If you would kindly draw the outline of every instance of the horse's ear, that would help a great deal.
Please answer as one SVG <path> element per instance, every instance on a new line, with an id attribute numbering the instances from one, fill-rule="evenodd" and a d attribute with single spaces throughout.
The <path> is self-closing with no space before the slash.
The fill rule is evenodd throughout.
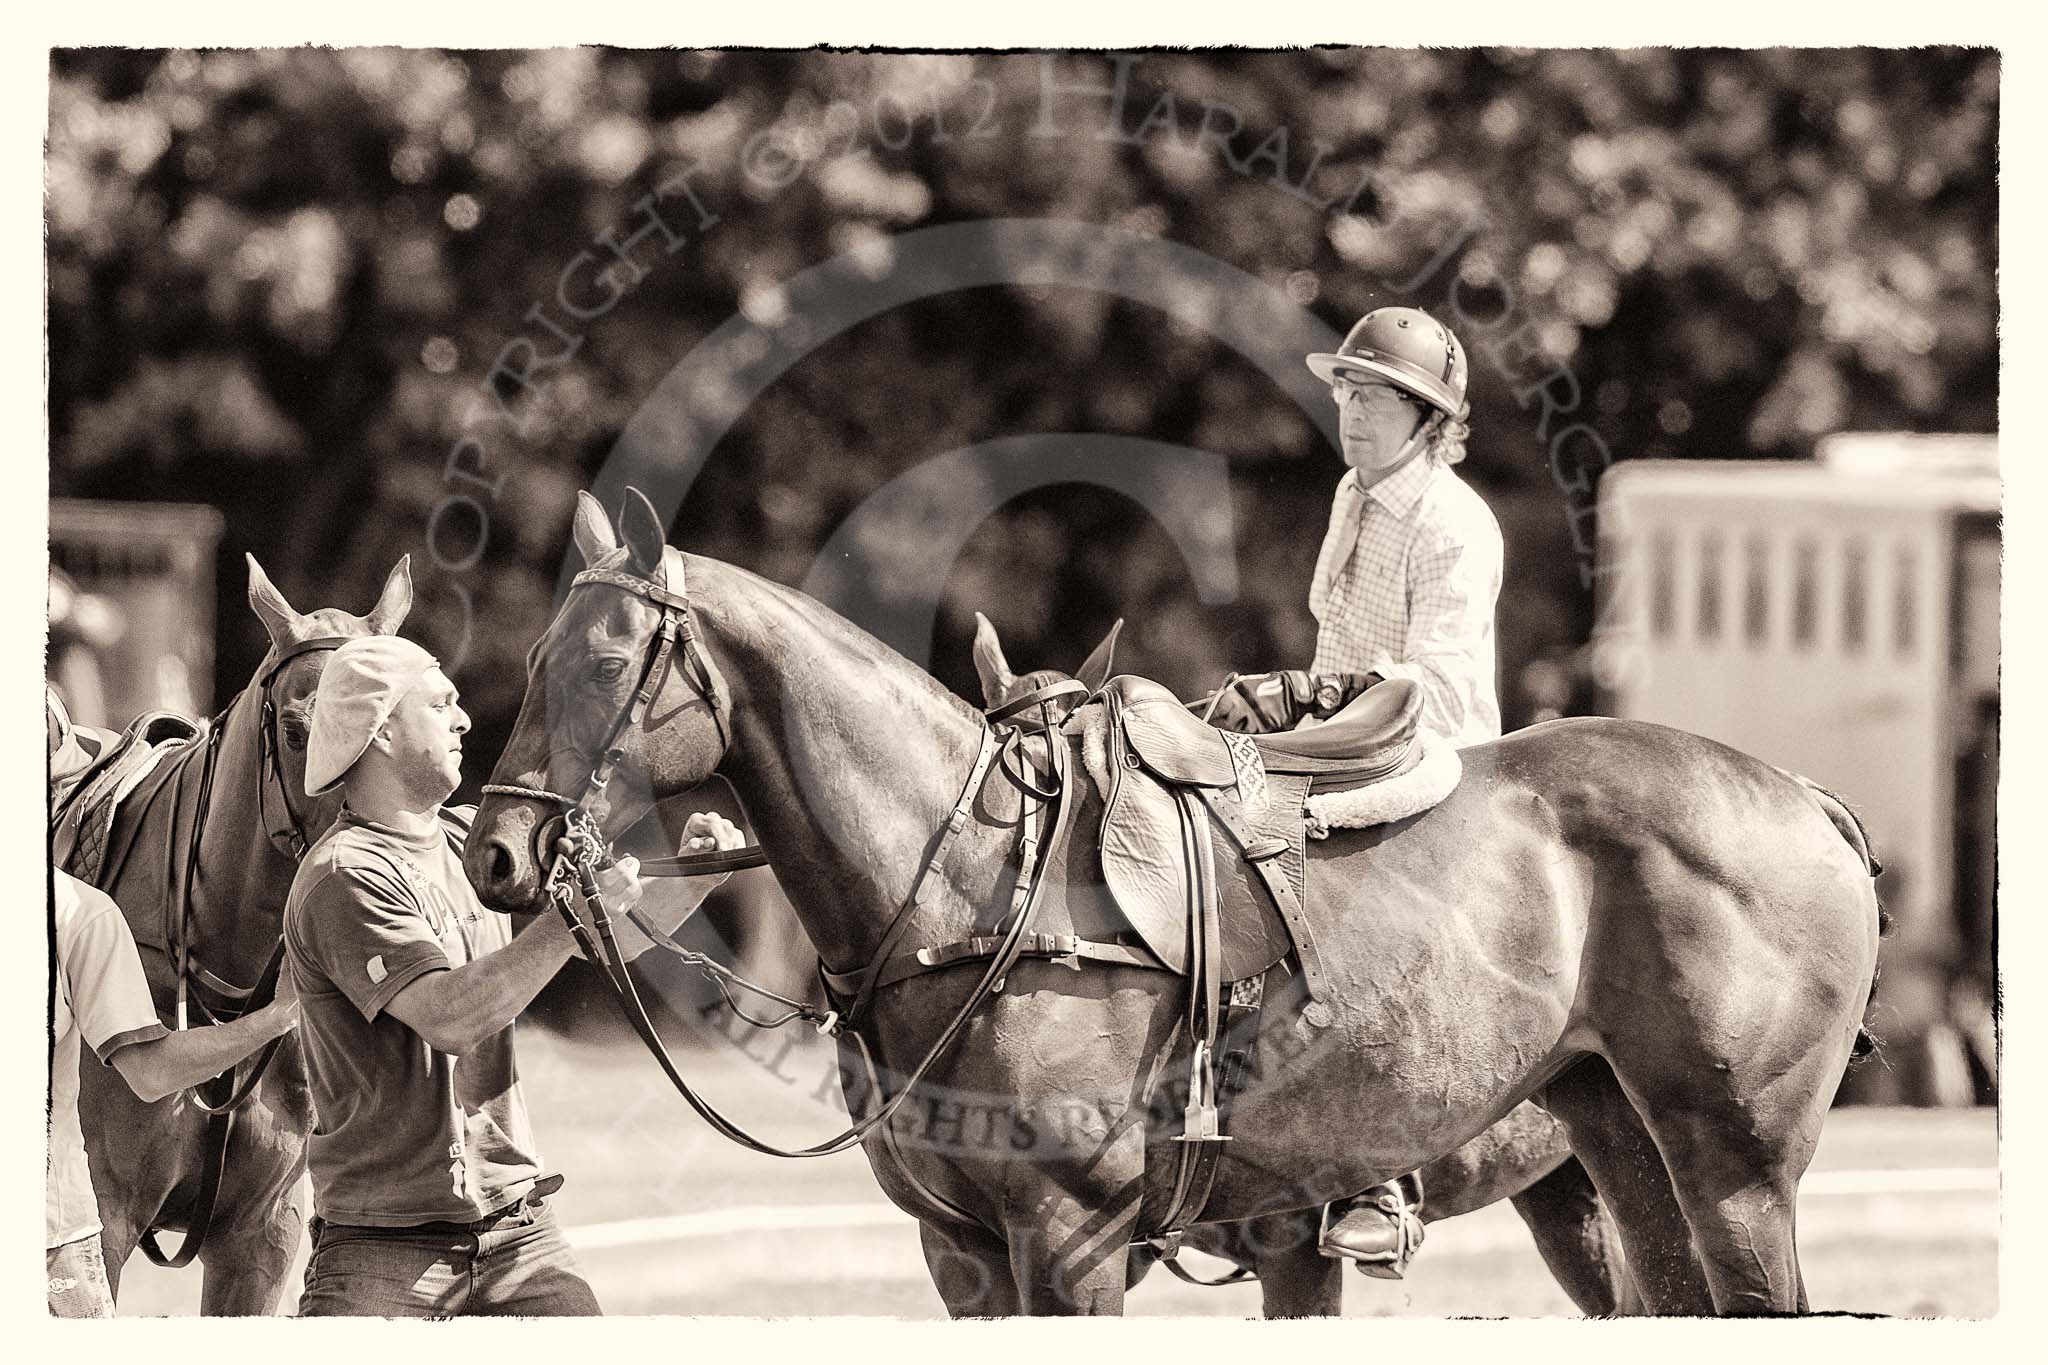
<path id="1" fill-rule="evenodd" d="M 619 535 L 628 549 L 630 562 L 635 571 L 651 577 L 660 566 L 666 544 L 666 530 L 650 501 L 636 488 L 629 486 L 626 490 L 618 522 Z"/>
<path id="2" fill-rule="evenodd" d="M 249 573 L 248 600 L 274 645 L 288 640 L 300 617 L 269 579 L 254 555 L 245 553 Z"/>
<path id="3" fill-rule="evenodd" d="M 579 490 L 573 521 L 573 535 L 575 544 L 586 566 L 594 563 L 602 556 L 617 548 L 617 541 L 610 522 L 597 500 L 585 491 Z"/>
<path id="4" fill-rule="evenodd" d="M 389 574 L 377 602 L 364 619 L 374 634 L 393 636 L 409 612 L 413 597 L 408 554 L 402 557 Z"/>
<path id="5" fill-rule="evenodd" d="M 1091 693 L 1099 690 L 1112 674 L 1112 664 L 1114 649 L 1124 622 L 1122 618 L 1118 618 L 1104 639 L 1079 667 L 1075 674 L 1076 679 L 1086 685 Z"/>
<path id="6" fill-rule="evenodd" d="M 972 656 L 981 684 L 986 705 L 992 707 L 1002 704 L 1007 698 L 1008 690 L 1016 679 L 1008 665 L 994 627 L 984 615 L 977 611 L 975 615 L 976 627 L 972 650 Z"/>

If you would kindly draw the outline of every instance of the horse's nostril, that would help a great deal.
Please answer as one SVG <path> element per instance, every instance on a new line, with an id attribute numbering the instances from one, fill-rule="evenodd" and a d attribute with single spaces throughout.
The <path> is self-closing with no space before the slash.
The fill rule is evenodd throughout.
<path id="1" fill-rule="evenodd" d="M 502 884 L 510 880 L 513 874 L 514 862 L 511 851 L 503 842 L 493 839 L 489 845 L 489 860 L 488 873 L 491 881 L 496 884 Z"/>

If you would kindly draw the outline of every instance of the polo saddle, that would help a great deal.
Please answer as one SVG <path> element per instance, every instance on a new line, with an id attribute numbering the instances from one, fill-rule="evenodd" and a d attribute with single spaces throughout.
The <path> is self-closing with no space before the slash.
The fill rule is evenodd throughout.
<path id="1" fill-rule="evenodd" d="M 1294 950 L 1314 999 L 1324 998 L 1319 957 L 1300 907 L 1305 861 L 1305 804 L 1311 795 L 1355 789 L 1407 772 L 1422 756 L 1417 727 L 1422 705 L 1420 688 L 1405 679 L 1374 686 L 1321 727 L 1272 735 L 1242 735 L 1214 728 L 1193 715 L 1163 685 L 1127 675 L 1110 680 L 1101 694 L 1106 711 L 1108 776 L 1100 852 L 1107 886 L 1132 926 L 1169 969 L 1187 974 L 1210 943 L 1203 921 L 1213 915 L 1215 957 L 1225 982 L 1255 976 Z M 1239 855 L 1218 873 L 1211 822 L 1222 827 Z"/>
<path id="2" fill-rule="evenodd" d="M 1059 683 L 988 713 L 1006 748 L 1029 734 L 1055 746 L 1076 738 L 1104 796 L 1099 851 L 1106 888 L 1135 935 L 1100 942 L 1071 933 L 1029 932 L 1027 906 L 1015 956 L 1079 964 L 1083 960 L 1167 970 L 1188 980 L 1187 1030 L 1191 1052 L 1172 1196 L 1144 1234 L 1171 1268 L 1181 1235 L 1207 1204 L 1232 1099 L 1244 1081 L 1258 1035 L 1257 1018 L 1270 974 L 1298 970 L 1306 998 L 1301 1018 L 1320 1029 L 1334 1021 L 1329 987 L 1303 902 L 1307 838 L 1320 836 L 1309 800 L 1388 790 L 1428 759 L 1420 689 L 1405 679 L 1376 685 L 1320 727 L 1255 737 L 1218 730 L 1192 714 L 1164 686 L 1136 676 L 1118 676 L 1062 720 L 1025 714 L 1050 693 L 1086 693 L 1080 683 Z M 820 967 L 829 997 L 855 1019 L 872 992 L 921 973 L 997 956 L 1004 949 L 1001 933 L 892 954 L 888 937 L 867 968 L 842 974 Z M 841 1030 L 842 1059 L 865 1093 L 857 1108 L 881 1102 L 882 1087 L 871 1058 Z M 897 1170 L 931 1207 L 961 1222 L 973 1218 L 922 1183 L 898 1155 Z M 1038 837 L 1028 823 L 1019 867 L 1030 870 Z M 1217 858 L 1217 826 L 1236 856 Z M 976 790 L 992 750 L 985 754 L 966 790 Z M 878 1131 L 885 1149 L 895 1142 L 886 1123 Z M 1183 1096 L 1182 1087 L 1169 1081 L 1169 1104 Z"/>

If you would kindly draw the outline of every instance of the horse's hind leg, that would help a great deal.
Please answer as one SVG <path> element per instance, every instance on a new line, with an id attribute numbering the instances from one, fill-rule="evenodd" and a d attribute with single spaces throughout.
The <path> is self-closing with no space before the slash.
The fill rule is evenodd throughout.
<path id="1" fill-rule="evenodd" d="M 1620 1238 L 1602 1209 L 1592 1178 L 1576 1157 L 1569 1157 L 1557 1169 L 1510 1199 L 1528 1228 L 1547 1267 L 1576 1305 L 1591 1317 L 1617 1316 L 1641 1309 L 1625 1270 Z"/>
<path id="2" fill-rule="evenodd" d="M 1745 1106 L 1696 1088 L 1673 1087 L 1644 1103 L 1643 1112 L 1664 1158 L 1721 1313 L 1795 1313 L 1804 1309 L 1803 1285 L 1797 1259 L 1794 1225 L 1797 1185 L 1816 1144 L 1824 1105 L 1811 1112 L 1776 1113 L 1768 1098 Z"/>
<path id="3" fill-rule="evenodd" d="M 1693 997 L 1698 1017 L 1668 1031 L 1610 1039 L 1610 1061 L 1661 1152 L 1720 1314 L 1801 1312 L 1803 1301 L 1794 1223 L 1798 1183 L 1812 1157 L 1826 1113 L 1846 1065 L 1856 1028 L 1855 1009 L 1843 1007 L 1835 1038 L 1814 1040 L 1818 1027 L 1808 1022 L 1829 983 L 1810 976 L 1775 995 L 1776 1008 L 1741 1008 L 1742 1002 Z M 1770 980 L 1752 984 L 1755 1001 L 1773 1000 Z"/>
<path id="4" fill-rule="evenodd" d="M 1545 1108 L 1564 1124 L 1574 1152 L 1588 1172 L 1615 1221 L 1627 1259 L 1628 1275 L 1645 1311 L 1663 1314 L 1711 1315 L 1716 1307 L 1705 1271 L 1691 1250 L 1690 1229 L 1657 1145 L 1605 1060 L 1591 1055 L 1545 1086 L 1539 1097 Z"/>

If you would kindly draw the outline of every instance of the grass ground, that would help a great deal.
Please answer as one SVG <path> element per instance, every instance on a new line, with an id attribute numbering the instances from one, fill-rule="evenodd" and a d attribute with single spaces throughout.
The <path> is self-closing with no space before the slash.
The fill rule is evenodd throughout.
<path id="1" fill-rule="evenodd" d="M 522 1071 L 543 1150 L 569 1181 L 556 1203 L 606 1311 L 615 1314 L 944 1316 L 925 1273 L 914 1223 L 883 1199 L 860 1153 L 795 1163 L 754 1155 L 716 1138 L 668 1089 L 653 1065 L 628 1043 L 580 1046 L 531 1030 L 521 1038 Z M 1844 1109 L 1832 1114 L 1801 1201 L 1799 1233 L 1810 1296 L 1817 1308 L 1923 1317 L 1984 1317 L 1997 1312 L 1998 1219 L 1996 1118 L 1990 1110 Z M 1403 1283 L 1350 1279 L 1346 1316 L 1522 1316 L 1575 1314 L 1575 1308 L 1547 1274 L 1517 1217 L 1504 1204 L 1432 1226 L 1425 1246 Z M 739 1121 L 786 1145 L 817 1140 L 844 1125 L 823 1043 L 810 1041 L 783 1055 L 768 1047 L 751 1063 L 728 1047 L 685 1055 L 684 1066 Z M 1197 1289 L 1155 1272 L 1131 1297 L 1132 1314 L 1257 1316 L 1257 1286 Z M 123 1315 L 196 1313 L 200 1271 L 159 1271 L 137 1257 L 125 1273 L 120 1306 Z M 302 1247 L 281 1311 L 291 1311 L 305 1254 Z"/>

